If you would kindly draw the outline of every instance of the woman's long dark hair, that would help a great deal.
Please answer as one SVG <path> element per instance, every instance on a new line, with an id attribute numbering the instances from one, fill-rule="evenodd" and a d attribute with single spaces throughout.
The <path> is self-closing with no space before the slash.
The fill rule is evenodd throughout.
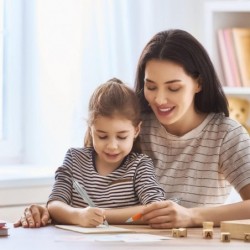
<path id="1" fill-rule="evenodd" d="M 144 95 L 144 85 L 145 69 L 147 62 L 153 59 L 168 60 L 173 62 L 183 67 L 186 73 L 194 79 L 197 79 L 201 87 L 201 91 L 195 95 L 194 105 L 197 112 L 208 113 L 212 112 L 217 113 L 223 112 L 225 116 L 229 116 L 228 103 L 221 84 L 216 73 L 213 65 L 204 47 L 199 43 L 197 39 L 187 32 L 182 30 L 174 29 L 176 30 L 170 30 L 157 33 L 147 44 L 143 50 L 138 62 L 135 83 L 135 90 L 139 98 L 140 104 L 143 112 L 152 112 L 151 108 L 149 107 Z"/>

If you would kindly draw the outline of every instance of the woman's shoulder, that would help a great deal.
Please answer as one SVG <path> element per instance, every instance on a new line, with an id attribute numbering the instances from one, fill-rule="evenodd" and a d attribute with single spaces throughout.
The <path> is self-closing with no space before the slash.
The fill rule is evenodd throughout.
<path id="1" fill-rule="evenodd" d="M 208 131 L 211 137 L 211 133 L 216 134 L 220 137 L 238 138 L 240 140 L 249 139 L 249 135 L 245 128 L 237 121 L 229 117 L 227 117 L 223 114 L 222 113 L 219 113 L 215 114 L 210 114 L 209 116 L 210 118 L 207 124 L 204 129 L 207 133 Z"/>
<path id="2" fill-rule="evenodd" d="M 229 117 L 227 117 L 222 113 L 217 113 L 215 114 L 211 114 L 209 115 L 210 119 L 209 120 L 208 125 L 213 126 L 215 126 L 219 128 L 217 129 L 224 130 L 228 131 L 233 130 L 238 128 L 243 129 L 243 126 L 237 121 Z"/>

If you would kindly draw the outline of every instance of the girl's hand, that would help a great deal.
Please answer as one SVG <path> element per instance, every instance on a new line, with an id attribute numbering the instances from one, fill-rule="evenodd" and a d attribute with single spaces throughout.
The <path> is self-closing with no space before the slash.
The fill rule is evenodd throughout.
<path id="1" fill-rule="evenodd" d="M 153 228 L 173 228 L 188 227 L 192 226 L 192 214 L 191 209 L 185 208 L 172 201 L 168 200 L 164 201 L 155 202 L 145 206 L 142 213 L 143 215 L 142 219 L 146 222 Z"/>
<path id="2" fill-rule="evenodd" d="M 95 227 L 103 223 L 105 219 L 105 210 L 100 208 L 94 207 L 86 207 L 86 208 L 78 210 L 78 223 L 80 226 L 87 227 Z"/>

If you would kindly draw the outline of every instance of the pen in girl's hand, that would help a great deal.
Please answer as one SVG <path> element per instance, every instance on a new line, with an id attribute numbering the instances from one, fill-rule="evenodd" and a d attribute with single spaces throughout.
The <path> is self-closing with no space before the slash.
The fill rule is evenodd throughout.
<path id="1" fill-rule="evenodd" d="M 81 187 L 79 183 L 75 180 L 73 178 L 73 186 L 79 194 L 84 200 L 84 201 L 88 203 L 89 206 L 94 207 L 95 207 L 95 204 L 94 203 L 89 196 L 85 189 Z M 105 226 L 109 226 L 109 225 L 104 215 L 104 222 L 103 222 Z"/>

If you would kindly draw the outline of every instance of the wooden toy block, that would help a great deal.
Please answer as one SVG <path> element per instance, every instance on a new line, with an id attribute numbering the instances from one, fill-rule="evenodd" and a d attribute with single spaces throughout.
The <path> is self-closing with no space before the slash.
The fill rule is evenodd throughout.
<path id="1" fill-rule="evenodd" d="M 178 237 L 187 237 L 187 229 L 185 228 L 179 228 L 178 231 Z"/>
<path id="2" fill-rule="evenodd" d="M 229 232 L 222 232 L 221 235 L 221 241 L 224 242 L 230 242 L 231 236 Z"/>
<path id="3" fill-rule="evenodd" d="M 213 229 L 214 223 L 215 222 L 210 221 L 206 221 L 204 222 L 203 223 L 203 229 Z"/>
<path id="4" fill-rule="evenodd" d="M 213 230 L 211 229 L 203 229 L 203 238 L 206 239 L 212 239 L 213 237 Z"/>
<path id="5" fill-rule="evenodd" d="M 245 233 L 244 236 L 244 241 L 246 242 L 250 242 L 250 233 Z"/>
<path id="6" fill-rule="evenodd" d="M 173 228 L 172 231 L 172 237 L 179 237 L 179 230 L 175 228 Z"/>
<path id="7" fill-rule="evenodd" d="M 250 236 L 245 235 L 248 234 L 250 235 L 250 219 L 246 219 L 248 220 L 242 220 L 226 221 L 222 221 L 221 224 L 221 232 L 228 232 L 231 234 L 231 238 L 234 239 L 240 239 L 246 241 L 245 237 L 246 238 L 250 240 Z"/>

